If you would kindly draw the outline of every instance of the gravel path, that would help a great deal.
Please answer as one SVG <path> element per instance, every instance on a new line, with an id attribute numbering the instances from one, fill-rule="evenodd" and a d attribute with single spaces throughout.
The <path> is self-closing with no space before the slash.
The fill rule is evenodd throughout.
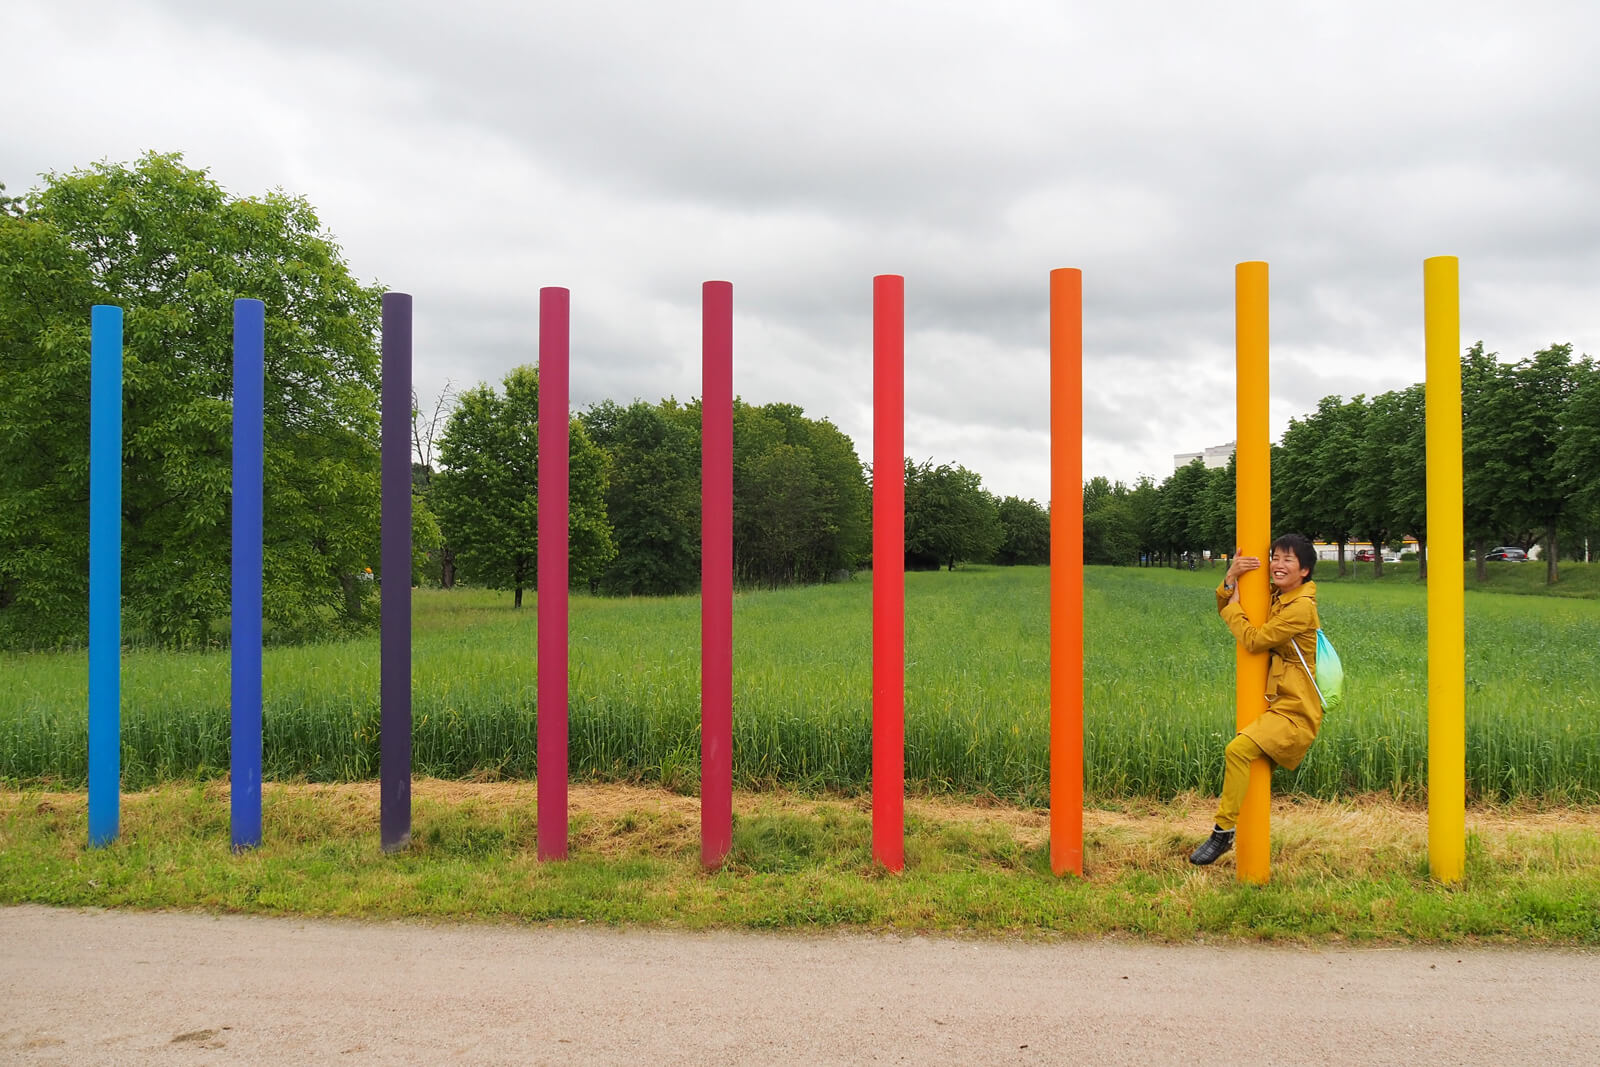
<path id="1" fill-rule="evenodd" d="M 1600 954 L 1585 951 L 1482 948 L 1361 950 L 1148 945 L 1118 942 L 1023 943 L 919 937 L 666 932 L 575 927 L 441 926 L 18 908 L 0 909 L 0 1062 L 30 1064 L 435 1063 L 1074 1063 L 1429 1063 L 1594 1062 L 1600 1059 Z"/>

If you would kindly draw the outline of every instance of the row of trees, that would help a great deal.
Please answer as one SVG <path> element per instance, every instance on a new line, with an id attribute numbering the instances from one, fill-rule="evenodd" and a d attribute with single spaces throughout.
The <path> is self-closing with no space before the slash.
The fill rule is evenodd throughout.
<path id="1" fill-rule="evenodd" d="M 24 197 L 0 196 L 0 647 L 37 647 L 82 640 L 87 622 L 89 305 L 106 302 L 124 307 L 123 620 L 129 635 L 178 646 L 219 639 L 228 615 L 232 412 L 231 301 L 255 295 L 267 303 L 264 611 L 273 639 L 322 636 L 370 624 L 376 583 L 362 580 L 378 562 L 378 287 L 358 284 L 307 202 L 281 193 L 235 199 L 176 155 L 147 155 L 132 166 L 104 164 L 57 176 Z M 1475 345 L 1463 358 L 1466 534 L 1475 547 L 1543 542 L 1552 580 L 1557 559 L 1600 531 L 1600 369 L 1558 344 L 1512 364 Z M 699 580 L 699 406 L 672 401 L 597 404 L 571 422 L 572 579 L 602 593 L 625 595 L 689 592 Z M 428 574 L 521 590 L 536 580 L 537 373 L 527 367 L 463 395 L 451 413 L 436 408 L 437 441 L 419 442 L 413 534 Z M 766 586 L 826 580 L 870 562 L 870 473 L 846 434 L 790 404 L 739 405 L 734 413 L 735 565 L 741 583 Z M 1272 455 L 1276 524 L 1336 542 L 1426 540 L 1422 386 L 1417 386 L 1367 399 L 1330 397 L 1291 425 Z M 1232 548 L 1233 467 L 1210 471 L 1198 463 L 1131 487 L 1096 477 L 1085 486 L 1085 560 L 1094 563 L 1135 563 Z M 990 495 L 975 471 L 930 460 L 905 464 L 906 566 L 951 568 L 961 562 L 1047 563 L 1050 518 L 1035 501 Z"/>
<path id="2" fill-rule="evenodd" d="M 692 591 L 700 582 L 701 409 L 669 398 L 654 404 L 601 402 L 571 420 L 569 571 L 574 583 L 611 595 L 660 595 Z M 812 419 L 792 404 L 751 405 L 737 400 L 733 411 L 734 561 L 736 580 L 748 586 L 780 586 L 847 576 L 871 559 L 871 482 L 850 438 L 827 420 Z M 439 433 L 435 470 L 429 433 L 419 434 L 418 486 L 424 508 L 438 516 L 443 542 L 435 555 L 441 584 L 465 581 L 511 589 L 519 606 L 524 589 L 536 587 L 538 370 L 524 367 L 510 373 L 499 390 L 482 384 L 463 395 Z M 907 567 L 952 567 L 963 561 L 1044 562 L 1048 556 L 1048 517 L 1033 501 L 994 498 L 972 470 L 930 461 L 905 464 Z"/>
<path id="3" fill-rule="evenodd" d="M 1513 364 L 1501 360 L 1478 343 L 1462 359 L 1464 533 L 1484 576 L 1484 556 L 1492 546 L 1542 547 L 1549 581 L 1557 581 L 1562 554 L 1581 559 L 1589 539 L 1600 535 L 1600 368 L 1588 357 L 1575 360 L 1571 346 L 1557 343 Z M 1427 547 L 1425 386 L 1419 384 L 1373 397 L 1324 397 L 1315 411 L 1292 421 L 1272 451 L 1272 507 L 1275 529 L 1298 531 L 1339 546 L 1339 570 L 1344 573 L 1346 544 L 1396 545 L 1408 537 Z M 1146 477 L 1132 487 L 1095 478 L 1085 488 L 1085 557 L 1094 563 L 1131 563 L 1142 559 L 1173 560 L 1185 553 L 1230 552 L 1233 545 L 1235 466 L 1208 470 L 1198 459 L 1158 484 Z M 1381 552 L 1373 566 L 1382 573 Z"/>
<path id="4" fill-rule="evenodd" d="M 244 294 L 266 303 L 264 615 L 270 640 L 322 637 L 370 624 L 374 615 L 379 522 L 377 286 L 359 285 L 307 202 L 281 193 L 235 199 L 177 155 L 148 154 L 132 165 L 103 163 L 55 176 L 24 197 L 0 196 L 0 648 L 45 647 L 84 640 L 87 600 L 89 305 L 108 302 L 125 308 L 122 622 L 129 637 L 176 646 L 204 645 L 224 638 L 229 601 L 232 414 L 231 302 Z M 691 591 L 699 578 L 699 408 L 671 401 L 598 405 L 571 422 L 571 559 L 573 580 L 608 594 L 652 594 Z M 413 534 L 419 557 L 415 571 L 520 590 L 534 586 L 537 551 L 537 373 L 524 367 L 509 374 L 500 389 L 478 386 L 432 422 L 444 432 L 418 444 Z M 767 585 L 817 581 L 852 571 L 870 557 L 870 481 L 847 435 L 789 404 L 741 405 L 735 411 L 735 562 L 742 583 Z M 908 563 L 952 566 L 963 560 L 1043 561 L 1048 532 L 1037 504 L 989 496 L 973 472 L 932 462 L 907 465 Z"/>

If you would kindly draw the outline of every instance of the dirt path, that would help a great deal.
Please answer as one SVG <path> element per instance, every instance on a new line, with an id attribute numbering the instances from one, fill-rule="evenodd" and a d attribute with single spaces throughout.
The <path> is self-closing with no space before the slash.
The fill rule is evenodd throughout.
<path id="1" fill-rule="evenodd" d="M 1095 943 L 1044 944 L 848 935 L 692 934 L 612 929 L 430 926 L 20 908 L 0 909 L 0 1062 L 30 1064 L 423 1063 L 1089 1063 L 1406 1063 L 1593 1062 L 1600 1038 L 1600 953 L 1517 949 L 1320 950 Z"/>

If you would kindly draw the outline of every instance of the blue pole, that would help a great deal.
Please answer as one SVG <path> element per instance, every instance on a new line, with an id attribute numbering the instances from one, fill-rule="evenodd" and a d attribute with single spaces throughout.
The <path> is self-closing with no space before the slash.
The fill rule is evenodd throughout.
<path id="1" fill-rule="evenodd" d="M 232 539 L 231 710 L 231 813 L 232 847 L 237 850 L 258 846 L 262 843 L 262 622 L 264 427 L 264 303 L 253 298 L 234 301 L 234 366 Z"/>
<path id="2" fill-rule="evenodd" d="M 120 590 L 122 439 L 122 358 L 123 310 L 118 306 L 94 305 L 91 314 L 91 367 L 88 741 L 88 815 L 90 848 L 108 845 L 118 837 L 120 792 Z"/>

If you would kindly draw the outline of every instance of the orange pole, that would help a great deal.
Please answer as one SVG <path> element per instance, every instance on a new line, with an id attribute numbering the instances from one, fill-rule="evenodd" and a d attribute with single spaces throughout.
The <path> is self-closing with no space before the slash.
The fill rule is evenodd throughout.
<path id="1" fill-rule="evenodd" d="M 1050 657 L 1050 860 L 1054 874 L 1083 874 L 1083 572 L 1082 429 L 1083 397 L 1082 354 L 1082 272 L 1075 268 L 1061 268 L 1050 272 L 1050 438 L 1051 442 Z"/>
<path id="2" fill-rule="evenodd" d="M 1240 554 L 1266 559 L 1271 540 L 1269 399 L 1268 265 L 1263 262 L 1247 262 L 1236 265 L 1236 536 Z M 1238 881 L 1265 884 L 1270 874 L 1270 761 L 1263 758 L 1251 763 L 1249 784 L 1238 821 L 1236 839 L 1236 874 Z M 1256 720 L 1266 709 L 1265 692 L 1269 654 L 1249 653 L 1236 646 L 1236 728 L 1241 730 Z M 1270 603 L 1267 568 L 1244 573 L 1239 583 L 1240 603 L 1252 625 L 1265 623 Z"/>

